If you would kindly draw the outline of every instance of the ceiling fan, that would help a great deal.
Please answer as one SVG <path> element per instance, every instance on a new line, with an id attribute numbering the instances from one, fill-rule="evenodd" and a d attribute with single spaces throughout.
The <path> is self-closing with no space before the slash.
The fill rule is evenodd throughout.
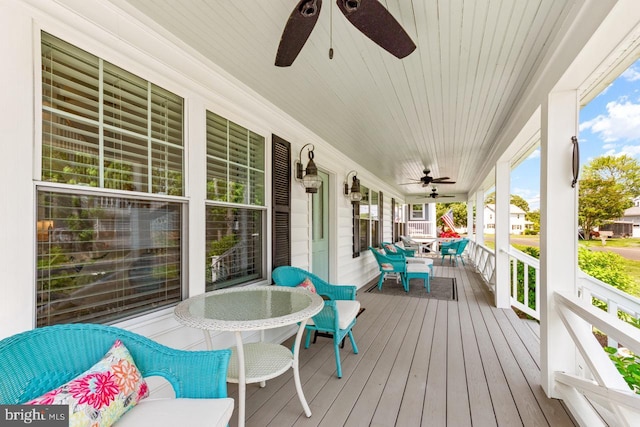
<path id="1" fill-rule="evenodd" d="M 402 27 L 385 7 L 377 0 L 337 0 L 336 3 L 349 22 L 370 39 L 396 57 L 403 58 L 415 50 L 416 46 Z M 300 0 L 289 17 L 281 37 L 274 65 L 281 67 L 291 66 L 310 35 L 318 19 L 323 0 Z M 332 58 L 332 49 L 330 49 L 330 58 Z"/>
<path id="2" fill-rule="evenodd" d="M 436 187 L 432 187 L 431 192 L 424 197 L 428 198 L 432 198 L 432 199 L 448 197 L 456 197 L 453 195 L 439 195 L 441 194 L 437 193 L 437 189 Z"/>
<path id="3" fill-rule="evenodd" d="M 431 171 L 425 168 L 423 171 L 424 175 L 420 179 L 412 180 L 416 182 L 405 183 L 399 184 L 401 185 L 420 184 L 424 187 L 433 184 L 455 184 L 455 181 L 450 181 L 450 177 L 442 177 L 434 178 L 430 175 Z"/>

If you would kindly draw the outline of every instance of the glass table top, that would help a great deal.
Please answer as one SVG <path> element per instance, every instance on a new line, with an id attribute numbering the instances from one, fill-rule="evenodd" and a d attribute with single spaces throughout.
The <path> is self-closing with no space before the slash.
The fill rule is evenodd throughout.
<path id="1" fill-rule="evenodd" d="M 175 316 L 182 323 L 199 328 L 221 330 L 244 330 L 274 328 L 285 325 L 292 324 L 315 315 L 322 309 L 323 303 L 322 298 L 304 289 L 275 286 L 257 286 L 213 291 L 187 299 L 178 305 L 175 310 Z"/>

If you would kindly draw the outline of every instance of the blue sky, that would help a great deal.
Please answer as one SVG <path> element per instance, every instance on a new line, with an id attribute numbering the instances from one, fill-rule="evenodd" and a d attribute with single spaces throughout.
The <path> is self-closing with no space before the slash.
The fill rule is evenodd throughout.
<path id="1" fill-rule="evenodd" d="M 638 60 L 623 73 L 609 86 L 580 111 L 579 122 L 579 134 L 581 165 L 587 164 L 595 157 L 603 155 L 619 155 L 626 154 L 640 160 L 640 60 Z M 539 209 L 539 182 L 540 154 L 539 149 L 512 171 L 511 178 L 511 193 L 519 195 L 528 201 L 531 210 Z"/>

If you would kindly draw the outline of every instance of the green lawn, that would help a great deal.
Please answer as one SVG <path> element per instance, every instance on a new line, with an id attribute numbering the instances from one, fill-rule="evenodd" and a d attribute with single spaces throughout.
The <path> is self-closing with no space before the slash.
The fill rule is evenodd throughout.
<path id="1" fill-rule="evenodd" d="M 611 238 L 606 240 L 606 246 L 613 247 L 640 247 L 640 238 Z M 592 240 L 579 240 L 579 244 L 580 244 L 586 247 L 597 246 L 602 246 L 602 243 L 600 239 L 594 239 Z"/>

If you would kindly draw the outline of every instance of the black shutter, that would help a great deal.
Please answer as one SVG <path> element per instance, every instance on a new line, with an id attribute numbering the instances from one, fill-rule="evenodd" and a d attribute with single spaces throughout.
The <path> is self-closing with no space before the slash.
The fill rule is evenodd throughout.
<path id="1" fill-rule="evenodd" d="M 392 242 L 394 243 L 398 241 L 398 234 L 397 225 L 395 221 L 395 212 L 396 206 L 395 208 L 396 201 L 395 203 L 395 198 L 391 198 L 391 220 L 392 238 Z"/>
<path id="2" fill-rule="evenodd" d="M 272 139 L 272 204 L 273 208 L 272 227 L 272 268 L 291 264 L 290 212 L 291 208 L 291 150 L 290 143 L 273 134 Z"/>
<path id="3" fill-rule="evenodd" d="M 352 257 L 355 258 L 360 256 L 360 218 L 359 209 L 360 205 L 359 202 L 352 203 L 353 217 L 353 252 Z"/>

